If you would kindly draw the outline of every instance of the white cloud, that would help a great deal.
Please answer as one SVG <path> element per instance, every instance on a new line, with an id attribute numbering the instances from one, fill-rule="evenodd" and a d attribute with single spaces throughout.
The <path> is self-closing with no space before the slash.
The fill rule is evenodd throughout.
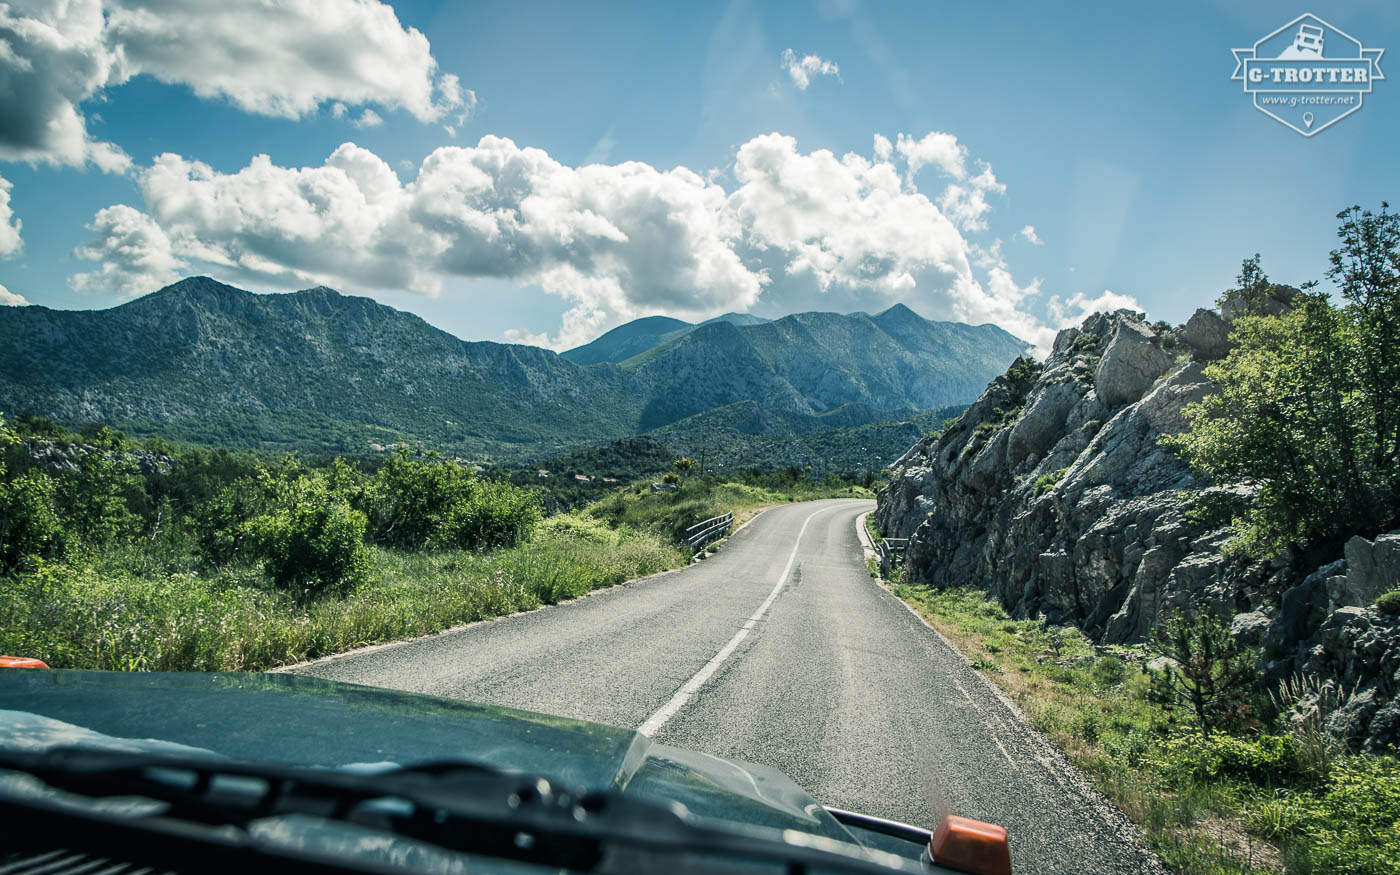
<path id="1" fill-rule="evenodd" d="M 331 103 L 330 111 L 333 118 L 339 119 L 344 117 L 347 113 L 348 109 L 344 103 L 338 101 Z"/>
<path id="2" fill-rule="evenodd" d="M 1110 312 L 1122 309 L 1145 312 L 1145 307 L 1133 296 L 1118 293 L 1105 289 L 1102 294 L 1092 299 L 1082 292 L 1076 293 L 1066 301 L 1057 296 L 1050 299 L 1047 308 L 1053 329 L 1060 329 L 1079 325 L 1085 318 L 1096 312 Z"/>
<path id="3" fill-rule="evenodd" d="M 383 123 L 383 119 L 375 112 L 367 107 L 362 113 L 359 118 L 355 120 L 354 125 L 360 128 L 367 128 L 378 127 Z"/>
<path id="4" fill-rule="evenodd" d="M 875 160 L 883 162 L 887 162 L 891 159 L 893 152 L 893 147 L 889 139 L 880 134 L 876 133 L 873 138 L 873 153 Z"/>
<path id="5" fill-rule="evenodd" d="M 3 177 L 0 177 L 0 258 L 8 258 L 18 253 L 22 247 L 21 228 L 23 223 L 13 213 L 10 203 L 10 192 L 13 184 Z"/>
<path id="6" fill-rule="evenodd" d="M 74 0 L 66 3 L 0 4 L 0 103 L 0 117 L 6 121 L 0 128 L 0 159 L 79 166 L 91 162 L 105 171 L 124 171 L 131 161 L 117 146 L 93 140 L 78 106 L 112 81 L 120 79 L 121 54 L 105 40 L 105 21 L 101 4 L 95 0 Z"/>
<path id="7" fill-rule="evenodd" d="M 145 212 L 119 205 L 97 214 L 92 241 L 78 253 L 100 263 L 99 269 L 72 277 L 75 287 L 128 294 L 152 291 L 188 261 L 234 279 L 286 288 L 325 284 L 351 291 L 408 290 L 435 295 L 450 278 L 497 278 L 538 285 L 567 302 L 557 332 L 511 334 L 516 340 L 561 348 L 583 342 L 628 319 L 663 311 L 690 320 L 754 308 L 765 294 L 819 308 L 824 295 L 868 309 L 900 299 L 937 318 L 996 323 L 1040 346 L 1049 342 L 1054 330 L 1029 313 L 1041 282 L 1016 283 L 997 240 L 989 244 L 969 242 L 956 222 L 985 221 L 986 199 L 957 201 L 944 208 L 907 181 L 908 155 L 934 155 L 923 143 L 957 144 L 955 138 L 899 138 L 904 150 L 874 139 L 874 157 L 800 151 L 796 140 L 773 132 L 742 144 L 728 173 L 655 168 L 643 163 L 564 165 L 543 151 L 489 135 L 472 147 L 443 146 L 428 155 L 405 182 L 376 154 L 352 143 L 343 144 L 319 166 L 280 167 L 263 155 L 230 174 L 175 154 L 162 155 L 137 175 Z M 976 195 L 1005 190 L 985 163 L 974 177 L 966 172 L 973 163 L 958 146 L 964 175 L 954 184 Z"/>
<path id="8" fill-rule="evenodd" d="M 5 286 L 0 285 L 0 306 L 26 306 L 30 304 L 24 297 L 18 294 L 10 292 Z"/>
<path id="9" fill-rule="evenodd" d="M 1027 224 L 1016 235 L 1037 246 L 1042 245 L 1044 241 L 1039 237 L 1034 226 Z"/>
<path id="10" fill-rule="evenodd" d="M 939 132 L 930 132 L 919 140 L 902 133 L 898 134 L 896 148 L 899 154 L 906 162 L 910 179 L 924 166 L 933 165 L 952 178 L 962 181 L 966 176 L 967 149 L 958 142 L 956 135 Z"/>
<path id="11" fill-rule="evenodd" d="M 97 271 L 75 274 L 69 278 L 70 285 L 77 291 L 112 291 L 124 297 L 133 297 L 153 291 L 176 280 L 184 264 L 173 254 L 170 240 L 162 228 L 148 216 L 126 205 L 113 205 L 98 211 L 90 228 L 94 233 L 93 242 L 76 250 L 78 257 L 102 263 Z"/>
<path id="12" fill-rule="evenodd" d="M 424 34 L 401 25 L 392 8 L 376 0 L 291 0 L 281 3 L 229 3 L 224 0 L 70 0 L 60 3 L 0 4 L 0 119 L 0 159 L 78 166 L 91 162 L 105 171 L 126 171 L 131 161 L 119 147 L 92 138 L 80 105 L 100 98 L 104 91 L 143 73 L 170 84 L 187 86 L 204 99 L 226 99 L 246 112 L 299 119 L 329 100 L 333 117 L 344 115 L 343 105 L 402 109 L 424 122 L 463 117 L 476 101 L 453 75 L 440 73 Z"/>
<path id="13" fill-rule="evenodd" d="M 834 283 L 875 287 L 894 293 L 915 288 L 917 272 L 930 268 L 966 281 L 972 279 L 962 239 L 954 227 L 922 193 L 904 191 L 893 164 L 871 161 L 851 153 L 839 159 L 826 149 L 801 155 L 793 138 L 774 133 L 754 138 L 740 148 L 733 173 L 740 185 L 729 200 L 753 243 L 782 250 L 788 257 L 786 269 L 789 274 L 810 273 L 824 291 Z"/>
<path id="14" fill-rule="evenodd" d="M 823 59 L 816 55 L 807 55 L 800 58 L 789 48 L 783 51 L 781 58 L 782 68 L 786 71 L 796 87 L 804 91 L 808 88 L 814 76 L 829 75 L 840 78 L 838 65 L 833 61 Z"/>

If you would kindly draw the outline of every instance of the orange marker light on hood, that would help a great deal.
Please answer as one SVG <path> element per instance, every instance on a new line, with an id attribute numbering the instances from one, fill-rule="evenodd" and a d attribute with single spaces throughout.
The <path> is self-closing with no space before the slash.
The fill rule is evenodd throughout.
<path id="1" fill-rule="evenodd" d="M 997 825 L 948 814 L 939 824 L 930 841 L 929 853 L 937 865 L 980 875 L 1011 875 L 1009 846 L 1006 830 Z"/>
<path id="2" fill-rule="evenodd" d="M 23 657 L 4 656 L 0 656 L 0 668 L 17 668 L 46 669 L 50 667 L 39 659 Z"/>

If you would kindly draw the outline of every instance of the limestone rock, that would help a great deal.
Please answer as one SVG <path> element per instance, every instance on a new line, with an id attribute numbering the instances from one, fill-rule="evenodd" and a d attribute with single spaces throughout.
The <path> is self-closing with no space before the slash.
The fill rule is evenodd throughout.
<path id="1" fill-rule="evenodd" d="M 1099 398 L 1105 405 L 1116 406 L 1135 402 L 1172 364 L 1172 357 L 1161 348 L 1155 335 L 1149 327 L 1129 320 L 1121 320 L 1094 373 L 1094 387 Z"/>
<path id="2" fill-rule="evenodd" d="M 1179 333 L 1179 339 L 1192 349 L 1194 358 L 1198 361 L 1212 361 L 1224 358 L 1230 350 L 1229 333 L 1229 324 L 1212 310 L 1198 309 L 1181 329 Z"/>

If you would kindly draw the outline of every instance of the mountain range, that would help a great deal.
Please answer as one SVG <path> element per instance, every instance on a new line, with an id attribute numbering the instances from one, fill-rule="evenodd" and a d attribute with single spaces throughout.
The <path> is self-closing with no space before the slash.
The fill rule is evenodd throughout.
<path id="1" fill-rule="evenodd" d="M 0 409 L 11 415 L 27 411 L 72 424 L 100 420 L 131 432 L 211 444 L 361 453 L 399 441 L 417 441 L 470 458 L 526 458 L 664 427 L 741 402 L 759 434 L 807 433 L 905 418 L 921 410 L 968 403 L 1027 346 L 996 326 L 927 321 L 901 304 L 879 314 L 800 313 L 771 321 L 734 313 L 697 325 L 663 317 L 640 318 L 562 355 L 534 346 L 463 341 L 409 313 L 322 287 L 288 294 L 255 294 L 203 277 L 192 277 L 115 308 L 90 311 L 55 310 L 40 306 L 0 307 Z"/>

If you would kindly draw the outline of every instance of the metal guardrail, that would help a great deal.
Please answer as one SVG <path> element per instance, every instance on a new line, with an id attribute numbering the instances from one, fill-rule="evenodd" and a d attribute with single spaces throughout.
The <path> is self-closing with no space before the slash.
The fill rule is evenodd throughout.
<path id="1" fill-rule="evenodd" d="M 879 558 L 882 577 L 888 577 L 891 569 L 897 560 L 902 561 L 907 553 L 909 538 L 885 538 L 876 543 L 876 551 Z"/>
<path id="2" fill-rule="evenodd" d="M 686 529 L 685 536 L 685 542 L 692 550 L 696 550 L 727 533 L 733 522 L 733 514 L 731 512 L 702 521 Z"/>

